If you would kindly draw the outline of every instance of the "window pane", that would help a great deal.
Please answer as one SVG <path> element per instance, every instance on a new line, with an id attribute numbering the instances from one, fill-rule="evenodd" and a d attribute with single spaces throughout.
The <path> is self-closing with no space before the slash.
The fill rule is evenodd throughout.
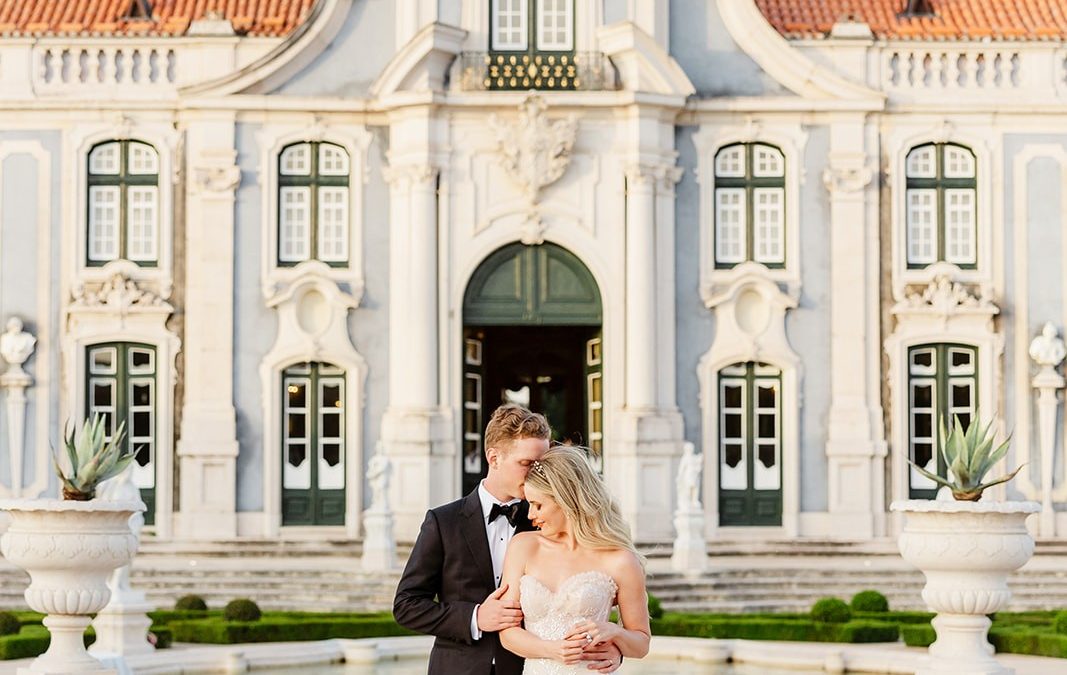
<path id="1" fill-rule="evenodd" d="M 111 409 L 114 405 L 114 391 L 115 385 L 114 381 L 102 380 L 94 380 L 91 385 L 92 395 L 91 394 L 92 407 L 99 409 Z"/>
<path id="2" fill-rule="evenodd" d="M 571 27 L 573 22 L 571 14 L 573 5 L 571 0 L 541 0 L 537 3 L 538 17 L 537 23 L 538 29 L 538 49 L 544 50 L 567 51 L 573 49 L 573 42 L 571 38 L 573 32 Z"/>
<path id="3" fill-rule="evenodd" d="M 742 403 L 742 391 L 740 387 L 732 386 L 724 387 L 723 404 L 729 408 L 740 408 Z"/>
<path id="4" fill-rule="evenodd" d="M 911 367 L 910 372 L 913 374 L 932 374 L 934 371 L 934 349 L 916 349 L 911 351 Z"/>
<path id="5" fill-rule="evenodd" d="M 339 438 L 341 434 L 340 414 L 328 414 L 322 416 L 322 425 L 321 436 L 325 438 Z"/>
<path id="6" fill-rule="evenodd" d="M 741 462 L 742 456 L 742 451 L 741 446 L 732 444 L 724 446 L 724 460 L 727 465 L 732 468 L 736 467 Z"/>
<path id="7" fill-rule="evenodd" d="M 754 208 L 754 233 L 755 259 L 760 262 L 769 263 L 784 263 L 784 188 L 758 188 L 753 190 Z"/>
<path id="8" fill-rule="evenodd" d="M 302 444 L 293 444 L 288 446 L 287 462 L 292 466 L 297 467 L 301 465 L 306 460 L 306 446 Z"/>
<path id="9" fill-rule="evenodd" d="M 932 397 L 933 389 L 931 386 L 913 386 L 913 406 L 917 408 L 931 408 L 933 405 L 933 401 Z"/>
<path id="10" fill-rule="evenodd" d="M 280 175 L 296 175 L 309 176 L 311 171 L 310 160 L 310 144 L 304 143 L 295 145 L 289 146 L 282 151 L 280 162 Z"/>
<path id="11" fill-rule="evenodd" d="M 528 13 L 527 0 L 492 0 L 491 4 L 493 33 L 492 38 L 492 48 L 498 50 L 524 50 L 528 48 L 527 33 L 527 19 Z"/>
<path id="12" fill-rule="evenodd" d="M 773 439 L 776 435 L 776 416 L 773 414 L 758 414 L 757 436 L 761 439 Z"/>
<path id="13" fill-rule="evenodd" d="M 973 352 L 968 349 L 949 349 L 949 372 L 951 375 L 974 374 L 974 367 Z"/>
<path id="14" fill-rule="evenodd" d="M 962 147 L 950 145 L 946 145 L 944 149 L 944 176 L 947 178 L 972 178 L 976 176 L 974 155 L 967 149 Z"/>
<path id="15" fill-rule="evenodd" d="M 745 146 L 741 145 L 734 145 L 722 149 L 717 153 L 715 163 L 715 173 L 716 177 L 745 177 Z"/>
<path id="16" fill-rule="evenodd" d="M 744 261 L 746 254 L 746 233 L 745 190 L 741 188 L 719 188 L 715 190 L 716 205 L 715 260 L 721 263 L 735 263 Z"/>
<path id="17" fill-rule="evenodd" d="M 342 408 L 341 388 L 340 384 L 328 384 L 324 383 L 322 386 L 322 391 L 321 395 L 322 399 L 320 404 L 322 408 L 333 409 Z"/>
<path id="18" fill-rule="evenodd" d="M 142 262 L 153 261 L 157 259 L 156 236 L 158 213 L 158 189 L 154 186 L 130 186 L 127 190 L 127 217 L 128 259 Z"/>
<path id="19" fill-rule="evenodd" d="M 742 419 L 741 415 L 733 414 L 728 414 L 724 416 L 724 421 L 723 436 L 729 438 L 742 438 Z"/>
<path id="20" fill-rule="evenodd" d="M 330 466 L 336 466 L 340 460 L 340 450 L 341 446 L 338 444 L 323 444 L 323 460 Z"/>
<path id="21" fill-rule="evenodd" d="M 129 352 L 128 360 L 131 373 L 150 373 L 154 371 L 154 351 L 149 349 L 131 348 Z"/>
<path id="22" fill-rule="evenodd" d="M 290 382 L 287 386 L 288 404 L 288 408 L 301 409 L 306 407 L 306 385 L 296 382 Z"/>
<path id="23" fill-rule="evenodd" d="M 927 145 L 911 150 L 908 155 L 906 161 L 906 176 L 917 178 L 936 178 L 935 146 L 931 145 Z"/>
<path id="24" fill-rule="evenodd" d="M 915 443 L 913 451 L 913 459 L 920 467 L 927 468 L 932 463 L 933 455 L 933 446 L 929 443 Z"/>
<path id="25" fill-rule="evenodd" d="M 288 416 L 288 429 L 287 436 L 290 438 L 307 438 L 306 427 L 306 416 L 303 414 L 298 414 L 290 413 Z"/>
<path id="26" fill-rule="evenodd" d="M 115 175 L 119 174 L 120 142 L 109 142 L 97 146 L 92 149 L 89 156 L 89 173 L 99 175 Z"/>
<path id="27" fill-rule="evenodd" d="M 781 152 L 776 148 L 769 146 L 758 144 L 754 146 L 753 173 L 754 177 L 780 177 L 784 176 L 784 158 Z"/>
<path id="28" fill-rule="evenodd" d="M 158 160 L 158 155 L 154 148 L 147 144 L 136 142 L 131 142 L 128 147 L 128 173 L 132 175 L 150 175 L 159 173 Z"/>
<path id="29" fill-rule="evenodd" d="M 776 408 L 776 389 L 774 386 L 760 385 L 758 388 L 758 398 L 757 405 L 761 408 Z"/>
<path id="30" fill-rule="evenodd" d="M 909 264 L 928 264 L 936 261 L 936 219 L 937 193 L 934 189 L 911 189 L 906 191 L 907 213 L 907 260 Z"/>
<path id="31" fill-rule="evenodd" d="M 323 143 L 319 147 L 319 159 L 318 174 L 324 176 L 346 176 L 349 172 L 348 153 L 341 147 L 333 144 Z"/>
<path id="32" fill-rule="evenodd" d="M 90 350 L 90 358 L 89 369 L 91 374 L 115 374 L 116 349 L 112 347 L 98 348 Z"/>
<path id="33" fill-rule="evenodd" d="M 152 402 L 152 388 L 150 383 L 146 382 L 140 382 L 132 385 L 131 405 L 136 406 L 151 406 Z M 143 434 L 135 431 L 135 435 L 144 435 L 148 433 L 147 431 Z"/>
<path id="34" fill-rule="evenodd" d="M 975 232 L 976 226 L 975 193 L 974 189 L 946 189 L 944 194 L 945 198 L 945 260 L 957 264 L 974 264 L 976 260 Z"/>
<path id="35" fill-rule="evenodd" d="M 89 188 L 88 259 L 94 261 L 106 261 L 118 258 L 119 252 L 119 208 L 120 188 L 116 186 L 94 186 Z"/>
<path id="36" fill-rule="evenodd" d="M 342 262 L 347 260 L 348 226 L 348 203 L 349 193 L 347 187 L 319 187 L 318 216 L 318 259 L 327 262 Z"/>
<path id="37" fill-rule="evenodd" d="M 928 414 L 915 414 L 913 417 L 913 432 L 915 437 L 928 438 L 933 438 L 933 426 L 932 415 Z"/>
<path id="38" fill-rule="evenodd" d="M 777 454 L 775 445 L 762 444 L 758 446 L 758 459 L 761 465 L 766 468 L 774 468 L 777 464 Z"/>
<path id="39" fill-rule="evenodd" d="M 133 412 L 130 432 L 132 437 L 145 437 L 151 435 L 151 412 L 147 411 Z"/>
<path id="40" fill-rule="evenodd" d="M 308 259 L 310 248 L 310 187 L 281 187 L 280 192 L 279 216 L 280 220 L 280 236 L 279 259 L 284 262 L 296 262 Z"/>

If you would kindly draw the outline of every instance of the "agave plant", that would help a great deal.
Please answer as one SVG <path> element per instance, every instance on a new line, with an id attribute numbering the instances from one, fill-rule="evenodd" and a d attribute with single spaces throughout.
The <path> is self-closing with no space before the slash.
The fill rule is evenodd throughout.
<path id="1" fill-rule="evenodd" d="M 986 473 L 1006 455 L 1010 441 L 1010 437 L 993 450 L 994 437 L 991 432 L 995 419 L 982 428 L 978 418 L 974 419 L 965 432 L 958 416 L 954 416 L 953 428 L 947 432 L 943 418 L 940 423 L 939 430 L 941 452 L 950 474 L 948 479 L 930 472 L 909 459 L 910 463 L 923 475 L 941 485 L 948 487 L 957 501 L 978 501 L 985 489 L 1011 480 L 1021 470 L 1022 465 L 1007 475 L 986 483 L 981 482 Z"/>
<path id="2" fill-rule="evenodd" d="M 73 427 L 64 439 L 67 470 L 61 465 L 60 458 L 54 448 L 52 455 L 56 473 L 63 485 L 62 494 L 64 499 L 86 501 L 94 498 L 97 485 L 123 472 L 136 455 L 134 450 L 124 451 L 122 441 L 125 434 L 125 422 L 121 423 L 109 442 L 105 436 L 105 419 L 96 413 L 92 419 L 85 421 L 76 439 Z"/>

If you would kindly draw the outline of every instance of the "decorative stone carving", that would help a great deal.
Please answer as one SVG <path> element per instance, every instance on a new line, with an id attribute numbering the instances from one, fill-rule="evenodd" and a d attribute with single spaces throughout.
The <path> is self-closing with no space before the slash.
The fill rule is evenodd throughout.
<path id="1" fill-rule="evenodd" d="M 422 163 L 397 163 L 383 168 L 383 176 L 388 183 L 397 184 L 401 187 L 410 187 L 421 184 L 428 184 L 437 179 L 439 169 L 433 165 Z"/>
<path id="2" fill-rule="evenodd" d="M 125 313 L 135 308 L 167 306 L 165 302 L 157 295 L 139 286 L 137 282 L 120 272 L 115 274 L 97 288 L 79 281 L 72 290 L 72 307 L 102 307 Z"/>
<path id="3" fill-rule="evenodd" d="M 1055 441 L 1059 402 L 1058 392 L 1065 387 L 1065 379 L 1055 370 L 1067 354 L 1064 343 L 1051 322 L 1046 322 L 1040 334 L 1030 343 L 1029 355 L 1041 368 L 1032 380 L 1032 386 L 1038 393 L 1038 405 L 1042 510 L 1040 518 L 1040 536 L 1050 538 L 1055 536 L 1055 513 L 1053 502 Z"/>
<path id="4" fill-rule="evenodd" d="M 194 168 L 192 178 L 198 192 L 222 193 L 231 192 L 236 189 L 240 181 L 241 173 L 240 168 L 234 164 L 227 166 L 203 166 Z"/>
<path id="5" fill-rule="evenodd" d="M 368 463 L 367 480 L 371 490 L 371 503 L 368 511 L 388 511 L 388 490 L 391 471 L 391 462 L 379 447 L 376 453 Z"/>
<path id="6" fill-rule="evenodd" d="M 384 450 L 383 444 L 379 441 L 375 454 L 368 463 L 367 478 L 371 491 L 371 504 L 364 517 L 365 535 L 363 545 L 362 564 L 363 570 L 374 571 L 392 570 L 396 565 L 396 546 L 393 525 L 393 516 L 388 499 L 389 480 L 392 470 L 392 465 Z"/>
<path id="7" fill-rule="evenodd" d="M 905 299 L 894 307 L 894 313 L 916 310 L 945 315 L 956 313 L 961 309 L 968 310 L 977 310 L 982 313 L 995 313 L 999 311 L 987 297 L 976 295 L 962 283 L 951 281 L 947 276 L 939 275 L 920 291 L 914 291 L 906 295 Z"/>
<path id="8" fill-rule="evenodd" d="M 547 108 L 543 99 L 536 95 L 529 95 L 520 106 L 520 117 L 516 123 L 503 123 L 494 115 L 490 117 L 489 124 L 497 139 L 497 148 L 502 166 L 519 187 L 526 202 L 527 211 L 522 240 L 529 245 L 543 243 L 543 225 L 538 207 L 538 201 L 541 190 L 559 179 L 569 165 L 577 131 L 577 119 L 573 116 L 563 120 L 550 121 L 545 113 Z"/>
<path id="9" fill-rule="evenodd" d="M 18 317 L 12 316 L 7 321 L 6 330 L 0 337 L 0 355 L 9 365 L 7 371 L 0 375 L 0 387 L 7 390 L 5 405 L 8 424 L 8 437 L 10 478 L 9 482 L 10 494 L 16 498 L 22 495 L 23 459 L 25 440 L 25 412 L 27 403 L 26 390 L 32 383 L 32 379 L 25 371 L 22 366 L 32 353 L 37 339 L 29 333 L 23 330 L 23 322 Z"/>
<path id="10" fill-rule="evenodd" d="M 704 535 L 704 515 L 699 496 L 700 479 L 704 458 L 703 454 L 696 454 L 694 444 L 690 442 L 685 442 L 676 477 L 677 505 L 674 521 L 676 536 L 673 546 L 672 559 L 672 568 L 677 571 L 692 574 L 699 574 L 707 568 L 707 553 Z"/>
<path id="11" fill-rule="evenodd" d="M 23 330 L 24 326 L 22 321 L 17 317 L 13 316 L 8 319 L 5 332 L 0 337 L 0 355 L 9 365 L 6 375 L 24 375 L 26 371 L 22 370 L 22 365 L 28 358 L 33 351 L 36 341 L 34 336 Z"/>
<path id="12" fill-rule="evenodd" d="M 683 446 L 683 454 L 680 460 L 676 479 L 677 505 L 678 511 L 699 511 L 701 507 L 699 495 L 700 478 L 703 466 L 703 455 L 695 453 L 694 443 L 686 442 Z"/>
<path id="13" fill-rule="evenodd" d="M 1002 609 L 1012 597 L 1007 582 L 1008 574 L 1024 565 L 1034 553 L 1034 541 L 1025 526 L 1026 518 L 1041 509 L 1035 502 L 979 502 L 909 500 L 893 502 L 891 510 L 904 513 L 907 519 L 898 543 L 902 557 L 924 573 L 926 581 L 922 594 L 923 600 L 939 614 L 932 621 L 938 638 L 929 648 L 930 661 L 916 675 L 945 675 L 960 673 L 1010 674 L 1014 671 L 1002 667 L 992 655 L 987 638 L 990 621 L 986 615 Z"/>
<path id="14" fill-rule="evenodd" d="M 1067 354 L 1067 349 L 1062 339 L 1058 337 L 1056 329 L 1051 322 L 1046 322 L 1040 336 L 1036 337 L 1031 343 L 1029 350 L 1030 357 L 1040 366 L 1054 368 L 1059 365 Z"/>
<path id="15" fill-rule="evenodd" d="M 51 634 L 49 649 L 21 673 L 107 673 L 100 662 L 89 655 L 83 644 L 83 634 L 90 621 L 90 615 L 99 612 L 107 603 L 111 594 L 106 581 L 113 570 L 129 563 L 137 549 L 137 540 L 128 527 L 130 516 L 145 509 L 142 502 L 114 502 L 97 499 L 83 502 L 49 499 L 7 500 L 0 503 L 0 509 L 9 513 L 12 519 L 11 526 L 0 539 L 0 550 L 6 559 L 29 573 L 31 582 L 25 593 L 26 602 L 33 610 L 47 614 L 43 622 Z"/>
<path id="16" fill-rule="evenodd" d="M 831 194 L 840 193 L 848 194 L 862 191 L 873 180 L 874 172 L 870 166 L 862 165 L 860 166 L 838 166 L 825 169 L 822 176 L 824 185 Z"/>

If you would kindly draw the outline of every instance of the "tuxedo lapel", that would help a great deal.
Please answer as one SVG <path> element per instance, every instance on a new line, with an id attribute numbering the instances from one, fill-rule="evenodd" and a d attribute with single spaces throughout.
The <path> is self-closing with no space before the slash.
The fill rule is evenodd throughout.
<path id="1" fill-rule="evenodd" d="M 479 497 L 477 489 L 465 498 L 462 510 L 461 529 L 474 562 L 491 587 L 495 585 L 495 580 L 490 550 Z"/>
<path id="2" fill-rule="evenodd" d="M 528 516 L 529 508 L 529 503 L 524 500 L 520 502 L 516 523 L 516 534 L 536 530 Z"/>

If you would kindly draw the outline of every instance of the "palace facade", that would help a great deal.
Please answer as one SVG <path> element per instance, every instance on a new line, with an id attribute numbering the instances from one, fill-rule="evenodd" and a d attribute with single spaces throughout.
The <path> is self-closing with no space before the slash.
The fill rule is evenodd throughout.
<path id="1" fill-rule="evenodd" d="M 390 500 L 399 540 L 413 540 L 425 510 L 469 491 L 484 472 L 481 436 L 489 411 L 506 399 L 546 412 L 559 436 L 592 447 L 639 541 L 671 541 L 676 471 L 685 441 L 703 455 L 702 496 L 708 537 L 873 539 L 897 531 L 888 503 L 935 492 L 907 460 L 943 473 L 935 427 L 942 416 L 996 415 L 1013 444 L 1004 469 L 1028 465 L 999 495 L 1043 501 L 1040 536 L 1067 537 L 1059 335 L 1067 321 L 1067 24 L 1063 2 L 688 0 L 296 0 L 192 4 L 168 0 L 80 0 L 53 14 L 53 4 L 8 0 L 0 7 L 0 320 L 18 317 L 37 342 L 31 356 L 0 380 L 0 495 L 29 497 L 56 493 L 49 453 L 67 423 L 97 413 L 127 424 L 150 529 L 158 539 L 361 538 L 370 491 L 365 472 L 375 452 L 391 460 Z"/>

